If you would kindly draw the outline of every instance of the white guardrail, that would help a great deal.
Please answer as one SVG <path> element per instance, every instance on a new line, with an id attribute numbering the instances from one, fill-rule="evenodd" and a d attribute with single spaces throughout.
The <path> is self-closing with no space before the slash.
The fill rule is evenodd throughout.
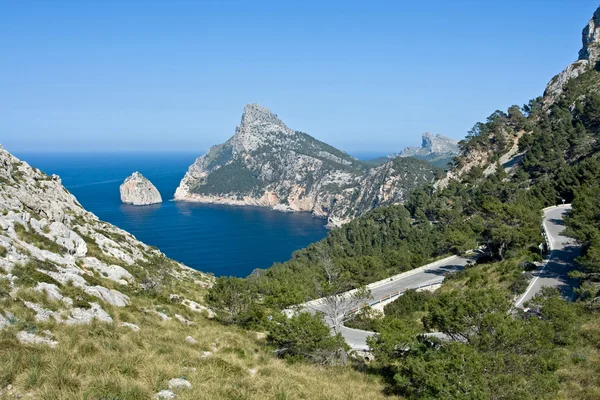
<path id="1" fill-rule="evenodd" d="M 453 255 L 433 262 L 425 265 L 384 279 L 367 285 L 366 288 L 370 290 L 399 279 L 405 278 L 412 275 L 416 274 L 433 267 L 437 266 L 438 264 L 447 262 L 461 257 L 457 255 Z M 318 299 L 312 300 L 299 305 L 300 308 L 314 308 L 324 302 L 324 298 L 320 298 Z M 358 289 L 353 289 L 340 295 L 344 297 L 348 297 L 357 292 Z M 430 287 L 430 284 L 426 285 Z"/>
<path id="2" fill-rule="evenodd" d="M 443 278 L 442 280 L 424 285 L 418 286 L 419 287 L 407 288 L 403 289 L 382 297 L 377 300 L 369 302 L 366 302 L 350 310 L 344 314 L 344 317 L 350 314 L 354 314 L 362 309 L 367 307 L 371 307 L 384 302 L 391 300 L 404 294 L 409 290 L 417 290 L 429 287 L 440 285 L 444 280 Z M 346 319 L 344 318 L 344 322 Z"/>

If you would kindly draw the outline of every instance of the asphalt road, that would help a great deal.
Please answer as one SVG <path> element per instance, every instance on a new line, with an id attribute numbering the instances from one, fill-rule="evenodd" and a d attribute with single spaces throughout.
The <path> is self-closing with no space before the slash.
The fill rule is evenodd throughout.
<path id="1" fill-rule="evenodd" d="M 566 298 L 572 298 L 576 282 L 568 277 L 568 273 L 574 268 L 574 260 L 579 254 L 580 250 L 573 239 L 567 237 L 562 234 L 565 228 L 563 220 L 564 215 L 572 206 L 566 205 L 544 210 L 544 218 L 543 223 L 547 234 L 551 252 L 548 260 L 543 267 L 534 273 L 534 277 L 524 295 L 520 297 L 515 305 L 520 307 L 539 292 L 544 287 L 557 287 Z M 377 285 L 371 289 L 371 302 L 403 290 L 442 282 L 446 273 L 454 272 L 463 268 L 468 263 L 468 258 L 460 257 L 452 257 L 433 264 L 425 270 L 399 278 L 393 281 L 385 282 Z M 376 333 L 346 327 L 338 324 L 341 334 L 352 348 L 358 350 L 368 350 L 366 339 Z M 328 310 L 328 305 L 323 303 L 312 306 L 312 310 L 324 312 L 326 321 L 332 328 L 336 325 L 332 318 L 340 319 L 356 305 L 348 301 L 337 307 L 338 313 L 334 317 Z"/>
<path id="2" fill-rule="evenodd" d="M 382 298 L 403 290 L 417 288 L 422 286 L 440 283 L 444 280 L 445 274 L 457 271 L 461 269 L 465 266 L 469 259 L 464 257 L 451 257 L 432 264 L 426 269 L 392 281 L 381 283 L 371 289 L 371 298 L 369 302 L 378 300 Z M 359 330 L 346 327 L 342 325 L 340 331 L 345 340 L 353 349 L 364 350 L 368 349 L 366 341 L 367 337 L 372 336 L 374 332 Z M 337 309 L 338 313 L 334 316 L 327 304 L 322 303 L 310 307 L 311 310 L 324 312 L 325 316 L 325 321 L 332 327 L 336 326 L 332 318 L 340 319 L 356 305 L 349 301 L 344 301 Z"/>
<path id="3" fill-rule="evenodd" d="M 558 289 L 565 298 L 572 299 L 574 294 L 573 290 L 576 285 L 576 281 L 568 277 L 568 273 L 574 269 L 575 264 L 574 260 L 581 252 L 574 239 L 562 235 L 565 228 L 563 220 L 565 213 L 572 208 L 570 205 L 565 205 L 544 210 L 544 219 L 543 223 L 546 231 L 551 252 L 548 260 L 542 268 L 534 272 L 534 277 L 523 296 L 520 297 L 515 305 L 522 308 L 526 302 L 535 296 L 544 287 L 554 287 Z"/>

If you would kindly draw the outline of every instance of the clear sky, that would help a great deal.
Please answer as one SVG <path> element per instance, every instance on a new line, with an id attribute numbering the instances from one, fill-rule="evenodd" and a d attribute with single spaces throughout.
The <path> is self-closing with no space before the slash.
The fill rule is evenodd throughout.
<path id="1" fill-rule="evenodd" d="M 169 150 L 202 151 L 231 137 L 246 103 L 257 102 L 277 113 L 291 128 L 301 130 L 349 152 L 393 152 L 407 145 L 419 145 L 421 132 L 429 131 L 460 139 L 477 122 L 496 110 L 523 103 L 542 93 L 547 82 L 577 57 L 581 42 L 581 31 L 598 5 L 598 0 L 426 1 L 172 1 L 53 1 L 0 0 L 0 142 L 13 151 L 40 151 Z"/>

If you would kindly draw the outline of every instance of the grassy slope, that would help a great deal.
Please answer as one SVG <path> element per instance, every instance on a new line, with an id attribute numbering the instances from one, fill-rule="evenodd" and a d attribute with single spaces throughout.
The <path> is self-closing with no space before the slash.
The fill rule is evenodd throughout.
<path id="1" fill-rule="evenodd" d="M 208 281 L 206 275 L 184 268 L 123 232 L 86 214 L 78 205 L 68 206 L 63 202 L 65 215 L 75 215 L 71 222 L 65 222 L 84 239 L 88 246 L 87 257 L 94 257 L 108 264 L 122 264 L 136 279 L 124 286 L 89 270 L 80 276 L 89 284 L 117 290 L 130 297 L 129 305 L 118 308 L 85 293 L 68 282 L 62 285 L 49 277 L 44 271 L 56 271 L 59 265 L 37 259 L 18 242 L 31 244 L 58 254 L 66 252 L 57 243 L 17 223 L 14 237 L 0 236 L 14 245 L 10 255 L 4 246 L 0 254 L 1 261 L 14 260 L 15 252 L 30 258 L 26 263 L 9 262 L 10 272 L 0 267 L 0 390 L 0 398 L 73 399 L 150 399 L 155 393 L 168 388 L 169 379 L 184 377 L 193 385 L 191 390 L 177 392 L 180 399 L 339 399 L 356 398 L 375 399 L 384 398 L 382 379 L 349 368 L 323 367 L 301 363 L 289 364 L 275 357 L 273 348 L 267 346 L 262 335 L 212 321 L 207 312 L 193 312 L 170 294 L 202 304 Z M 56 284 L 62 294 L 74 301 L 74 307 L 88 308 L 91 301 L 99 304 L 113 319 L 113 323 L 92 322 L 88 325 L 68 325 L 49 320 L 40 322 L 25 302 L 31 302 L 65 317 L 73 310 L 64 302 L 50 299 L 47 294 L 33 289 L 39 281 Z M 48 177 L 24 166 L 17 160 L 5 154 L 0 154 L 15 169 L 20 168 L 28 174 L 19 173 L 19 180 L 4 179 L 0 186 L 0 199 L 11 201 L 13 206 L 0 208 L 0 216 L 5 217 L 13 207 L 20 216 L 25 207 L 15 195 L 22 192 L 31 196 L 44 196 L 37 182 Z M 146 261 L 140 259 L 130 266 L 114 258 L 90 236 L 91 230 L 111 238 L 126 252 L 141 251 Z M 59 342 L 55 348 L 42 344 L 22 344 L 16 337 L 22 331 Z M 139 332 L 120 324 L 124 322 L 137 324 Z M 65 189 L 59 184 L 52 183 L 54 190 L 60 193 Z M 171 319 L 163 320 L 156 312 L 166 314 Z M 175 315 L 181 316 L 192 323 L 181 322 Z M 185 340 L 187 336 L 194 337 L 196 344 Z M 82 260 L 76 260 L 75 265 L 84 266 Z M 88 228 L 87 236 L 80 232 Z"/>

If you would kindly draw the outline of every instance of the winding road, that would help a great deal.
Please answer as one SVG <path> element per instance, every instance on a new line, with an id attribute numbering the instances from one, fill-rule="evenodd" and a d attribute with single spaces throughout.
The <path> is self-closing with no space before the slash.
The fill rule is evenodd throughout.
<path id="1" fill-rule="evenodd" d="M 569 278 L 568 273 L 574 269 L 575 264 L 574 260 L 580 253 L 580 248 L 574 239 L 564 236 L 563 232 L 565 228 L 564 221 L 564 217 L 567 211 L 571 209 L 571 204 L 562 206 L 552 207 L 544 209 L 544 219 L 543 224 L 546 235 L 550 253 L 549 257 L 541 268 L 534 272 L 534 278 L 530 283 L 524 294 L 519 298 L 515 304 L 518 307 L 522 308 L 525 303 L 536 295 L 544 287 L 556 287 L 566 299 L 573 299 L 574 291 L 573 291 L 577 284 L 576 280 Z"/>
<path id="2" fill-rule="evenodd" d="M 579 249 L 574 240 L 563 235 L 564 225 L 563 220 L 565 213 L 571 208 L 570 204 L 544 209 L 543 225 L 551 252 L 544 265 L 534 272 L 534 278 L 530 283 L 526 291 L 517 301 L 515 305 L 520 307 L 539 292 L 544 287 L 557 287 L 565 297 L 571 299 L 576 282 L 568 277 L 568 273 L 574 268 L 574 260 L 579 254 Z M 370 304 L 378 301 L 389 296 L 397 296 L 406 290 L 442 283 L 446 274 L 461 270 L 470 260 L 466 257 L 452 256 L 417 269 L 368 285 L 371 292 Z M 338 326 L 341 333 L 350 347 L 355 350 L 369 350 L 366 339 L 376 333 L 346 327 L 339 323 L 346 313 L 350 312 L 355 305 L 349 300 L 343 302 L 335 316 L 321 298 L 304 304 L 304 307 L 314 311 L 320 311 L 324 313 L 327 324 L 331 327 Z M 344 293 L 341 297 L 349 297 Z"/>

